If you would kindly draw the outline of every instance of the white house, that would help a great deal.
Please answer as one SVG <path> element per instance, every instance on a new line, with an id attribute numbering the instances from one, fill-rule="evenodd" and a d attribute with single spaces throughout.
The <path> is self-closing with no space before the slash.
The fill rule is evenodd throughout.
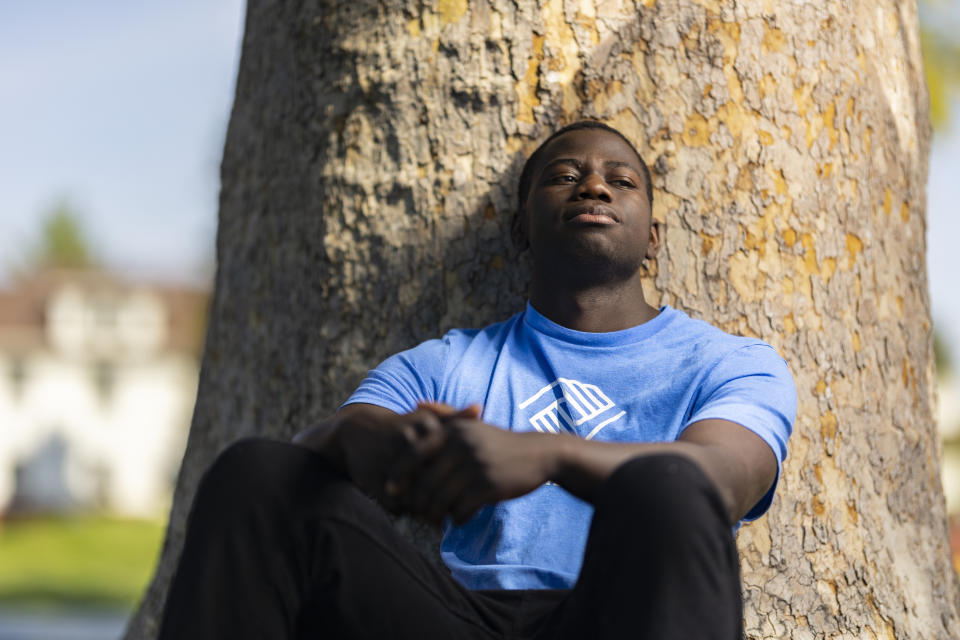
<path id="1" fill-rule="evenodd" d="M 10 290 L 0 292 L 0 510 L 96 508 L 132 516 L 155 516 L 167 508 L 194 405 L 207 293 L 176 287 L 131 283 L 101 270 L 42 271 L 19 279 Z"/>

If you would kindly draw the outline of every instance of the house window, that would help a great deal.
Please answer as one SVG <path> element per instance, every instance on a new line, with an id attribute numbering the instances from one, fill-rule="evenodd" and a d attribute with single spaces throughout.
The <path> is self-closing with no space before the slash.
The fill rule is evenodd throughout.
<path id="1" fill-rule="evenodd" d="M 104 404 L 109 404 L 112 399 L 116 382 L 116 372 L 114 363 L 107 360 L 99 360 L 94 363 L 93 368 L 93 382 L 100 400 Z"/>
<path id="2" fill-rule="evenodd" d="M 10 361 L 8 371 L 8 376 L 10 381 L 12 397 L 16 400 L 21 400 L 27 376 L 25 358 L 18 356 L 13 356 Z"/>

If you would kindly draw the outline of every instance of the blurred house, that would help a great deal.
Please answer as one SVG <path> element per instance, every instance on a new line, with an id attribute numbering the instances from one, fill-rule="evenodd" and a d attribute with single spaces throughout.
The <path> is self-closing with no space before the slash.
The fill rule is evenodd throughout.
<path id="1" fill-rule="evenodd" d="M 80 270 L 42 270 L 18 279 L 10 289 L 0 292 L 0 511 L 15 512 L 57 511 L 94 508 L 132 516 L 155 516 L 167 507 L 184 445 L 195 398 L 207 292 L 175 287 L 129 282 L 102 270 Z"/>
<path id="2" fill-rule="evenodd" d="M 943 485 L 949 518 L 951 551 L 955 568 L 960 574 L 960 381 L 949 366 L 938 370 L 937 388 L 938 402 L 937 422 L 942 442 L 942 461 L 941 468 Z"/>

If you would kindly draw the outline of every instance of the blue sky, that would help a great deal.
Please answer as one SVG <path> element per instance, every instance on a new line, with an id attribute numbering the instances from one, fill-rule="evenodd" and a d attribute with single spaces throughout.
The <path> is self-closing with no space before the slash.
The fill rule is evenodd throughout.
<path id="1" fill-rule="evenodd" d="M 32 242 L 43 214 L 60 201 L 67 201 L 78 213 L 99 255 L 110 267 L 143 277 L 205 283 L 211 274 L 216 223 L 219 162 L 232 99 L 243 19 L 243 0 L 87 0 L 0 1 L 0 283 L 8 267 L 22 260 Z M 954 247 L 960 237 L 960 102 L 955 103 L 952 128 L 935 136 L 930 168 L 928 208 L 929 270 L 935 321 L 960 365 L 960 252 Z M 939 6 L 956 16 L 960 0 Z"/>
<path id="2" fill-rule="evenodd" d="M 242 0 L 193 1 L 33 0 L 0 4 L 0 270 L 22 258 L 44 213 L 62 199 L 77 210 L 94 246 L 109 266 L 148 276 L 195 280 L 209 273 L 216 222 L 218 167 L 232 98 L 243 11 Z"/>

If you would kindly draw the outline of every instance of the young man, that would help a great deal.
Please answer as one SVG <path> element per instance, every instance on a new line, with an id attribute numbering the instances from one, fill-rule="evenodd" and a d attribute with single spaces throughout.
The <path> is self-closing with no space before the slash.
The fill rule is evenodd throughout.
<path id="1" fill-rule="evenodd" d="M 795 388 L 785 364 L 772 348 L 758 340 L 734 337 L 669 307 L 654 308 L 646 302 L 641 284 L 642 262 L 657 255 L 661 238 L 651 218 L 652 190 L 648 170 L 633 146 L 619 132 L 595 122 L 581 122 L 559 130 L 531 156 L 520 179 L 520 226 L 534 258 L 530 300 L 524 312 L 482 330 L 455 330 L 388 359 L 371 372 L 335 417 L 296 436 L 297 446 L 265 441 L 243 441 L 223 453 L 200 485 L 179 570 L 170 590 L 162 638 L 740 638 L 740 567 L 730 527 L 762 515 L 770 503 L 796 410 Z M 442 570 L 419 555 L 364 492 L 389 509 L 443 525 Z"/>

